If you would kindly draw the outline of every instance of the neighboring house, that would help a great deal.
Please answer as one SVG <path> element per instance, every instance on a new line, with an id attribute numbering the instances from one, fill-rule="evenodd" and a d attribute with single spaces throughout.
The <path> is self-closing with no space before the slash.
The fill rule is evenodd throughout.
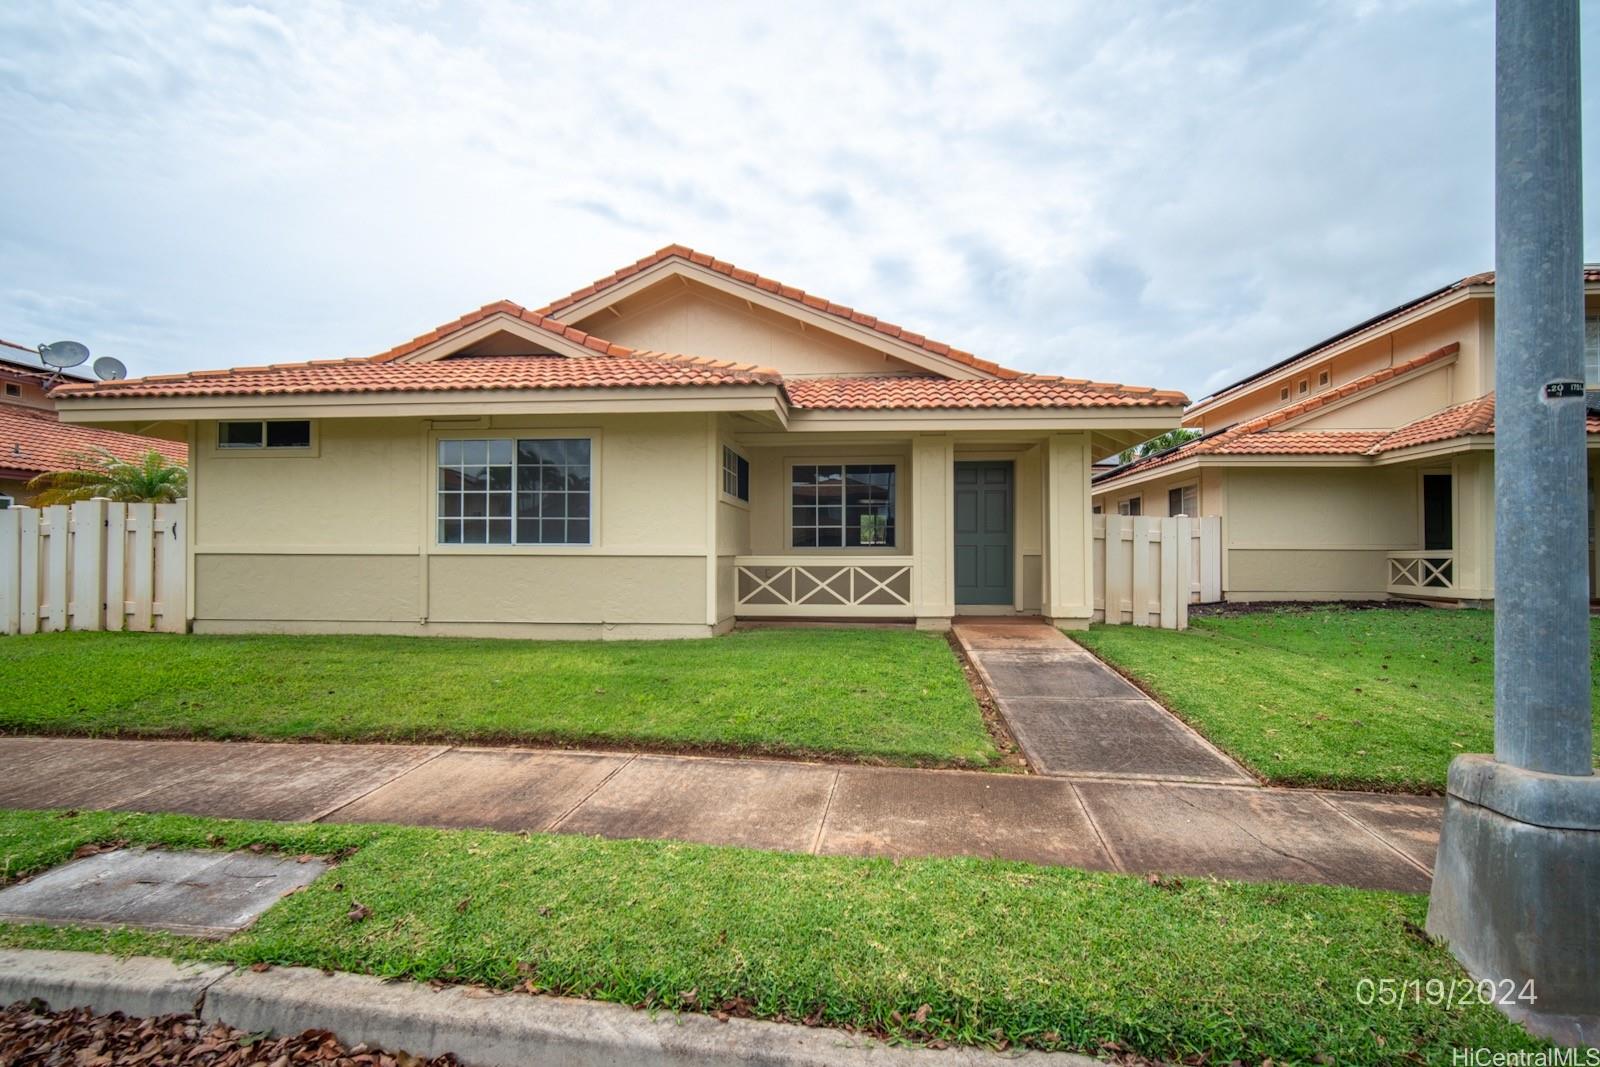
<path id="1" fill-rule="evenodd" d="M 1185 398 L 1177 393 L 1020 373 L 677 245 L 669 247 L 537 311 L 495 302 L 376 357 L 202 372 L 60 388 L 63 417 L 77 423 L 150 426 L 191 444 L 191 612 L 196 631 L 388 632 L 580 637 L 702 636 L 726 630 L 737 617 L 903 618 L 940 629 L 958 612 L 1035 613 L 1081 628 L 1092 615 L 1090 471 L 1093 461 L 1177 425 Z"/>
<path id="2" fill-rule="evenodd" d="M 1494 275 L 1487 273 L 1466 278 L 1400 306 L 1216 392 L 1189 408 L 1183 422 L 1204 435 L 1195 441 L 1095 476 L 1095 509 L 1114 514 L 1222 516 L 1224 597 L 1231 600 L 1414 598 L 1473 603 L 1493 600 Z M 1600 267 L 1585 268 L 1587 316 L 1585 372 L 1590 388 L 1600 386 Z M 1593 561 L 1594 480 L 1600 449 L 1600 415 L 1589 413 L 1591 556 Z"/>
<path id="3" fill-rule="evenodd" d="M 140 459 L 153 448 L 177 463 L 186 463 L 187 449 L 183 444 L 108 429 L 62 424 L 47 390 L 52 381 L 87 383 L 88 379 L 56 372 L 36 364 L 0 355 L 0 460 L 0 506 L 29 503 L 33 497 L 25 484 L 39 474 L 81 466 L 80 456 L 92 456 L 102 449 L 121 459 Z"/>

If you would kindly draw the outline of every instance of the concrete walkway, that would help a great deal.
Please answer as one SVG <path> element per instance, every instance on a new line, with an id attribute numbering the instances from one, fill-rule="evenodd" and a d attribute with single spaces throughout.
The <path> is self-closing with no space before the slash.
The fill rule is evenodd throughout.
<path id="1" fill-rule="evenodd" d="M 292 821 L 368 822 L 592 834 L 616 838 L 663 838 L 809 853 L 898 857 L 968 855 L 1113 871 L 1328 883 L 1421 892 L 1428 888 L 1442 804 L 1435 798 L 1270 789 L 1252 785 L 899 769 L 792 762 L 503 748 L 140 741 L 0 737 L 0 807 L 111 809 Z"/>
<path id="2" fill-rule="evenodd" d="M 1047 775 L 1234 784 L 1256 784 L 1240 766 L 1110 668 L 1053 627 L 1035 620 L 959 619 L 954 633 L 993 695 L 1012 734 L 1035 771 Z"/>

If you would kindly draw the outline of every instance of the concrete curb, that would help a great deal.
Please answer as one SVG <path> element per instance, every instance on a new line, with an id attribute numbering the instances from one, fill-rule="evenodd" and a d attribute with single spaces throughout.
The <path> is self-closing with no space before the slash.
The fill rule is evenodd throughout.
<path id="1" fill-rule="evenodd" d="M 297 1034 L 307 1029 L 327 1029 L 348 1045 L 360 1042 L 427 1057 L 451 1052 L 471 1067 L 521 1067 L 526 1064 L 596 1067 L 625 1063 L 633 1067 L 689 1067 L 700 1064 L 754 1064 L 769 1067 L 982 1067 L 1019 1062 L 1084 1067 L 1099 1062 L 1077 1055 L 901 1048 L 834 1030 L 738 1019 L 720 1022 L 703 1015 L 642 1012 L 617 1004 L 419 984 L 301 968 L 275 968 L 260 973 L 223 967 L 193 968 L 149 956 L 120 960 L 95 954 L 20 950 L 0 953 L 0 1003 L 39 997 L 56 1010 L 86 1004 L 98 1011 L 155 1014 L 198 1011 L 203 1019 L 250 1031 Z"/>
<path id="2" fill-rule="evenodd" d="M 88 1006 L 98 1013 L 120 1012 L 130 1016 L 154 1016 L 197 1011 L 208 989 L 233 969 L 225 965 L 184 964 L 157 957 L 118 958 L 91 953 L 56 951 L 0 951 L 0 1006 L 37 998 L 56 1008 Z"/>

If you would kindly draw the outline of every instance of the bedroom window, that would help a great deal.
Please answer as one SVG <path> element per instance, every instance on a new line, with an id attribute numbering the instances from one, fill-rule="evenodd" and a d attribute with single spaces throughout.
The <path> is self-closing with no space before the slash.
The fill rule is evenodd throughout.
<path id="1" fill-rule="evenodd" d="M 1117 507 L 1118 514 L 1125 516 L 1140 516 L 1142 512 L 1142 496 L 1135 496 L 1118 501 Z"/>
<path id="2" fill-rule="evenodd" d="M 749 464 L 746 458 L 725 445 L 722 450 L 722 492 L 727 496 L 743 502 L 749 502 Z"/>
<path id="3" fill-rule="evenodd" d="M 791 544 L 797 548 L 892 547 L 895 543 L 896 467 L 892 464 L 800 464 L 793 466 L 791 482 Z"/>
<path id="4" fill-rule="evenodd" d="M 438 543 L 445 545 L 587 545 L 591 543 L 591 441 L 587 438 L 439 440 L 438 444 L 437 483 Z"/>
<path id="5" fill-rule="evenodd" d="M 311 444 L 311 424 L 309 420 L 252 420 L 248 421 L 223 421 L 218 424 L 218 447 L 224 449 L 272 449 L 308 449 Z"/>

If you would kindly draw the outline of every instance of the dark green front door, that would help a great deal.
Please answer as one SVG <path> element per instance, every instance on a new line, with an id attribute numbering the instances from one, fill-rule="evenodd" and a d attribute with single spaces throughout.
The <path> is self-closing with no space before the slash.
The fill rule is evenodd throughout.
<path id="1" fill-rule="evenodd" d="M 990 605 L 1010 605 L 1013 601 L 1013 507 L 1012 500 L 1013 468 L 1011 462 L 956 462 L 955 468 L 955 599 L 957 604 Z"/>

